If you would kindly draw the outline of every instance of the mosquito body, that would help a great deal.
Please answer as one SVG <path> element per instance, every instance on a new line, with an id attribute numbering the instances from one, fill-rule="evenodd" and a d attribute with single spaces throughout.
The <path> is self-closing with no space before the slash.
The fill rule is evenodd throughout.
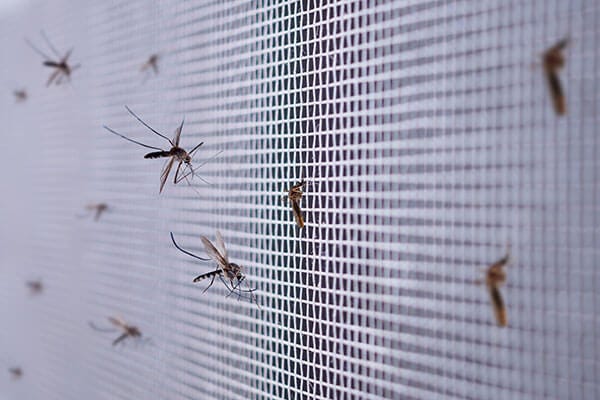
<path id="1" fill-rule="evenodd" d="M 296 184 L 291 187 L 288 192 L 287 197 L 291 205 L 292 209 L 297 225 L 301 228 L 303 228 L 305 224 L 301 209 L 299 203 L 302 198 L 303 194 L 303 188 L 307 185 L 306 181 L 302 180 Z"/>
<path id="2" fill-rule="evenodd" d="M 121 330 L 122 334 L 115 339 L 112 343 L 113 347 L 114 346 L 129 337 L 134 338 L 140 338 L 142 335 L 140 330 L 135 326 L 128 324 L 120 318 L 109 317 L 108 319 L 111 324 L 116 328 L 114 329 L 104 329 L 96 327 L 93 323 L 90 323 L 90 326 L 94 329 L 101 332 L 113 332 L 116 330 Z"/>
<path id="3" fill-rule="evenodd" d="M 204 236 L 200 236 L 206 252 L 209 255 L 210 259 L 203 258 L 197 256 L 181 248 L 176 242 L 171 232 L 171 238 L 177 249 L 190 256 L 203 261 L 207 261 L 212 260 L 216 262 L 217 266 L 215 270 L 197 276 L 193 281 L 195 283 L 206 279 L 211 278 L 211 282 L 202 292 L 206 292 L 213 284 L 218 276 L 230 292 L 228 296 L 237 290 L 239 298 L 244 293 L 249 293 L 252 299 L 258 305 L 253 292 L 257 289 L 243 289 L 239 286 L 244 282 L 246 277 L 242 272 L 242 266 L 230 262 L 228 256 L 224 241 L 219 231 L 216 231 L 216 247 L 210 240 Z"/>
<path id="4" fill-rule="evenodd" d="M 40 294 L 43 290 L 43 285 L 41 281 L 37 280 L 35 281 L 30 281 L 26 282 L 26 284 L 30 291 L 31 295 L 35 295 Z"/>
<path id="5" fill-rule="evenodd" d="M 105 203 L 91 203 L 93 204 L 89 204 L 85 207 L 87 211 L 95 213 L 94 214 L 94 221 L 98 221 L 103 213 L 108 210 L 108 205 Z"/>
<path id="6" fill-rule="evenodd" d="M 14 90 L 13 93 L 15 100 L 16 103 L 21 103 L 27 100 L 27 93 L 25 89 L 20 89 L 22 90 Z"/>
<path id="7" fill-rule="evenodd" d="M 9 368 L 9 373 L 10 373 L 13 380 L 18 380 L 23 376 L 23 372 L 21 368 L 19 367 L 11 367 L 13 368 Z"/>
<path id="8" fill-rule="evenodd" d="M 69 49 L 62 57 L 60 54 L 52 44 L 44 32 L 42 30 L 41 34 L 49 48 L 56 58 L 51 57 L 32 44 L 28 39 L 25 39 L 28 45 L 37 53 L 44 58 L 43 65 L 54 70 L 48 80 L 46 86 L 49 86 L 53 83 L 60 85 L 63 81 L 63 79 L 70 82 L 72 72 L 80 67 L 79 64 L 71 66 L 69 63 L 69 58 L 74 48 Z"/>
<path id="9" fill-rule="evenodd" d="M 160 184 L 160 188 L 159 192 L 161 193 L 168 178 L 170 172 L 174 164 L 177 163 L 176 173 L 173 181 L 176 185 L 184 179 L 191 186 L 188 176 L 194 177 L 196 171 L 192 166 L 192 158 L 197 150 L 203 145 L 203 141 L 190 150 L 189 152 L 179 146 L 179 143 L 184 121 L 181 122 L 180 126 L 176 129 L 172 140 L 155 130 L 138 117 L 135 113 L 126 106 L 127 111 L 142 124 L 151 131 L 162 138 L 168 141 L 171 147 L 167 150 L 152 146 L 147 145 L 129 138 L 117 132 L 106 126 L 103 127 L 110 132 L 126 140 L 139 145 L 156 151 L 147 154 L 143 157 L 147 159 L 165 158 L 169 158 L 161 174 Z M 198 168 L 205 164 L 201 164 Z"/>
<path id="10" fill-rule="evenodd" d="M 568 39 L 563 39 L 547 50 L 543 55 L 543 66 L 553 103 L 554 108 L 557 115 L 562 115 L 566 114 L 566 101 L 562 85 L 557 72 L 564 67 L 565 59 L 563 52 L 568 44 Z"/>
<path id="11" fill-rule="evenodd" d="M 486 274 L 485 284 L 487 286 L 497 322 L 499 326 L 507 326 L 507 314 L 504 302 L 499 290 L 499 287 L 506 282 L 506 271 L 503 269 L 510 263 L 510 256 L 508 251 L 505 256 L 488 267 Z"/>
<path id="12" fill-rule="evenodd" d="M 159 71 L 158 66 L 159 55 L 157 54 L 152 54 L 145 63 L 141 66 L 140 70 L 141 72 L 145 72 L 149 70 L 151 68 L 154 72 L 155 75 L 158 75 Z"/>

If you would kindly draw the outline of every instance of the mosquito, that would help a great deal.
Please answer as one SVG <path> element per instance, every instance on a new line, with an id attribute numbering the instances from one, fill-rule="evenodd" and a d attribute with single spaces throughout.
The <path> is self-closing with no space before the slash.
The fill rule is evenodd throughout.
<path id="1" fill-rule="evenodd" d="M 45 86 L 50 86 L 54 81 L 56 85 L 60 85 L 63 81 L 63 78 L 70 82 L 71 77 L 71 73 L 80 67 L 80 63 L 73 66 L 69 65 L 68 60 L 74 48 L 69 49 L 62 57 L 53 45 L 46 35 L 44 31 L 41 31 L 41 35 L 48 46 L 48 47 L 56 57 L 56 60 L 49 56 L 34 45 L 26 38 L 25 41 L 33 50 L 44 58 L 43 66 L 55 69 L 54 71 L 50 76 Z"/>
<path id="2" fill-rule="evenodd" d="M 108 205 L 105 203 L 91 203 L 93 204 L 89 204 L 85 207 L 87 211 L 95 213 L 94 214 L 94 221 L 98 221 L 103 213 L 108 210 Z"/>
<path id="3" fill-rule="evenodd" d="M 296 220 L 297 225 L 301 228 L 305 227 L 305 223 L 303 218 L 301 209 L 299 203 L 302 198 L 303 194 L 303 189 L 307 184 L 306 180 L 301 180 L 301 181 L 292 186 L 288 191 L 287 198 L 291 204 L 293 213 Z"/>
<path id="4" fill-rule="evenodd" d="M 159 55 L 157 54 L 152 54 L 145 63 L 141 66 L 140 70 L 141 72 L 145 72 L 149 70 L 151 68 L 154 72 L 155 75 L 158 75 L 159 71 L 158 66 Z"/>
<path id="5" fill-rule="evenodd" d="M 505 256 L 489 266 L 486 273 L 485 283 L 488 289 L 497 322 L 499 326 L 507 326 L 507 314 L 504 302 L 499 290 L 499 287 L 506 282 L 506 271 L 503 269 L 510 263 L 510 251 L 508 250 Z"/>
<path id="6" fill-rule="evenodd" d="M 10 373 L 13 380 L 19 380 L 23 375 L 23 370 L 19 367 L 11 367 L 13 368 L 9 368 L 9 373 Z"/>
<path id="7" fill-rule="evenodd" d="M 43 290 L 43 284 L 40 280 L 37 280 L 33 281 L 27 281 L 26 284 L 30 291 L 30 295 L 35 295 L 40 294 Z"/>
<path id="8" fill-rule="evenodd" d="M 140 338 L 142 335 L 140 330 L 135 326 L 128 324 L 120 318 L 108 317 L 109 322 L 116 328 L 100 328 L 91 322 L 88 324 L 95 330 L 101 332 L 114 332 L 120 329 L 123 333 L 115 339 L 112 343 L 113 347 L 128 337 L 135 338 Z"/>
<path id="9" fill-rule="evenodd" d="M 217 269 L 197 276 L 193 281 L 195 283 L 211 277 L 211 283 L 204 289 L 202 293 L 206 292 L 213 284 L 217 276 L 229 291 L 228 297 L 237 290 L 239 299 L 243 295 L 241 294 L 246 293 L 250 295 L 252 300 L 260 307 L 254 294 L 255 288 L 250 288 L 245 281 L 246 277 L 242 272 L 242 266 L 229 262 L 227 251 L 222 236 L 218 230 L 216 233 L 216 240 L 217 248 L 206 236 L 200 236 L 206 252 L 217 264 Z M 192 253 L 185 250 L 178 245 L 175 240 L 171 231 L 171 239 L 176 248 L 185 254 L 203 261 L 209 261 L 210 259 L 200 257 Z M 247 289 L 240 288 L 242 282 L 246 283 Z"/>
<path id="10" fill-rule="evenodd" d="M 179 146 L 180 137 L 184 123 L 183 119 L 180 125 L 175 131 L 173 140 L 160 133 L 151 127 L 133 112 L 129 107 L 125 106 L 126 110 L 143 125 L 155 134 L 168 141 L 171 147 L 169 151 L 156 147 L 147 145 L 129 138 L 117 132 L 106 126 L 102 126 L 110 132 L 126 140 L 144 147 L 158 151 L 148 153 L 143 157 L 146 159 L 169 158 L 161 174 L 159 194 L 161 193 L 171 170 L 175 162 L 177 162 L 177 167 L 174 179 L 174 185 L 184 180 L 191 186 L 188 176 L 194 177 L 197 170 L 209 161 L 210 159 L 201 164 L 195 170 L 192 166 L 192 158 L 196 152 L 204 143 L 201 142 L 188 152 Z M 187 173 L 185 169 L 190 169 Z M 220 153 L 214 155 L 211 159 Z"/>
<path id="11" fill-rule="evenodd" d="M 543 57 L 543 66 L 551 96 L 553 101 L 554 108 L 557 115 L 562 115 L 566 114 L 566 101 L 561 82 L 558 76 L 558 71 L 563 68 L 565 63 L 564 50 L 568 46 L 569 39 L 565 38 L 544 52 Z"/>
<path id="12" fill-rule="evenodd" d="M 16 103 L 21 103 L 27 100 L 28 95 L 25 89 L 21 89 L 19 90 L 14 90 L 13 93 L 15 100 Z"/>

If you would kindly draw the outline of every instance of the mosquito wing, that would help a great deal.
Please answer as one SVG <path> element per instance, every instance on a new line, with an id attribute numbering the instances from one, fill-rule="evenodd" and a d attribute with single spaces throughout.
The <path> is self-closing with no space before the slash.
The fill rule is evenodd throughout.
<path id="1" fill-rule="evenodd" d="M 294 199 L 290 200 L 292 208 L 298 227 L 303 228 L 304 226 L 304 221 L 300 207 L 298 201 Z"/>
<path id="2" fill-rule="evenodd" d="M 121 328 L 126 328 L 126 323 L 121 318 L 109 317 L 108 320 L 115 326 Z"/>
<path id="3" fill-rule="evenodd" d="M 507 315 L 505 306 L 501 295 L 499 289 L 496 285 L 488 285 L 488 288 L 496 320 L 499 326 L 507 326 Z"/>
<path id="4" fill-rule="evenodd" d="M 221 254 L 227 263 L 229 263 L 228 255 L 227 252 L 222 235 L 221 235 L 220 231 L 216 231 L 216 242 L 217 246 L 220 250 Z"/>
<path id="5" fill-rule="evenodd" d="M 184 124 L 184 120 L 183 119 L 180 125 L 175 131 L 173 140 L 174 146 L 179 146 L 180 138 L 182 130 Z"/>
<path id="6" fill-rule="evenodd" d="M 561 115 L 566 114 L 566 103 L 564 94 L 561 83 L 556 71 L 546 71 L 546 75 L 552 99 L 554 107 L 556 114 Z"/>
<path id="7" fill-rule="evenodd" d="M 171 157 L 171 158 L 163 170 L 161 174 L 160 188 L 159 193 L 161 193 L 166 182 L 171 169 L 175 160 L 175 157 Z"/>
<path id="8" fill-rule="evenodd" d="M 227 259 L 225 259 L 209 240 L 204 236 L 201 236 L 201 239 L 204 245 L 206 253 L 217 262 L 218 266 L 223 269 L 227 268 L 228 263 Z"/>
<path id="9" fill-rule="evenodd" d="M 60 69 L 56 69 L 50 76 L 48 80 L 46 85 L 47 87 L 51 85 L 53 82 L 59 75 L 62 71 Z"/>

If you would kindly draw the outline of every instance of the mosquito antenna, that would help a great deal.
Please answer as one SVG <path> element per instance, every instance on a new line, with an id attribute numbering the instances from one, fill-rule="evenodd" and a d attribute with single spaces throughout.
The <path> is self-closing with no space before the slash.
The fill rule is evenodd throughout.
<path id="1" fill-rule="evenodd" d="M 41 30 L 40 32 L 42 36 L 47 43 L 49 47 L 60 60 L 61 58 L 61 57 L 59 53 L 53 45 L 47 36 L 44 30 Z"/>
<path id="2" fill-rule="evenodd" d="M 47 55 L 35 46 L 28 38 L 24 38 L 25 42 L 29 45 L 30 48 L 40 55 L 46 60 L 51 60 L 52 58 Z"/>
<path id="3" fill-rule="evenodd" d="M 162 151 L 163 151 L 163 149 L 147 145 L 129 138 L 113 130 L 105 125 L 103 125 L 104 128 L 110 132 L 126 140 L 131 142 L 142 146 L 146 148 Z"/>
<path id="4" fill-rule="evenodd" d="M 193 257 L 202 261 L 210 261 L 210 258 L 203 258 L 193 254 L 181 248 L 176 242 L 174 238 L 174 236 L 172 232 L 170 232 L 170 234 L 172 241 L 176 248 L 185 254 L 189 255 L 189 256 Z"/>
<path id="5" fill-rule="evenodd" d="M 175 148 L 175 144 L 167 137 L 157 131 L 151 127 L 146 123 L 139 117 L 126 105 L 125 106 L 125 107 L 130 114 L 146 127 L 159 136 L 165 139 Z"/>

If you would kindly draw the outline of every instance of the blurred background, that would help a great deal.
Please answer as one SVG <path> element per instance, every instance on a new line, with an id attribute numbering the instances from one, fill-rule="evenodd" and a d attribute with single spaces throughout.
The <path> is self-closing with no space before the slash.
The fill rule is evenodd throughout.
<path id="1" fill-rule="evenodd" d="M 0 399 L 593 399 L 600 398 L 599 279 L 596 264 L 599 240 L 598 84 L 600 4 L 586 0 L 388 1 L 70 1 L 6 0 L 0 3 L 0 120 L 2 124 L 0 226 Z M 194 160 L 195 166 L 218 154 L 198 171 L 204 179 L 158 188 L 163 161 L 143 159 L 146 150 L 105 131 L 104 125 L 152 146 L 169 146 L 128 114 L 125 105 L 168 138 L 185 117 L 181 144 L 186 150 L 204 141 Z M 193 278 L 216 267 L 178 252 L 168 238 L 171 230 L 181 246 L 205 258 L 200 235 L 214 239 L 216 229 L 223 233 L 231 261 L 242 265 L 261 306 L 230 296 L 220 281 L 203 294 L 208 282 L 193 284 Z M 566 36 L 570 39 L 559 75 L 566 94 L 567 115 L 556 116 L 542 68 L 542 53 Z M 485 268 L 505 255 L 509 245 L 512 258 L 502 291 L 509 325 L 498 327 L 485 285 Z M 61 55 L 73 47 L 70 64 L 82 64 L 63 85 L 45 87 L 51 71 L 23 39 L 52 55 L 39 31 L 43 30 Z M 119 316 L 140 329 L 146 341 L 129 338 L 115 347 L 110 344 L 119 334 L 94 331 L 88 323 L 109 327 L 108 316 Z M 307 225 L 298 229 L 283 194 L 301 178 L 310 182 L 300 203 Z M 105 202 L 109 207 L 97 222 L 85 205 Z M 158 73 L 140 70 L 152 54 L 158 55 Z M 44 290 L 32 295 L 27 281 L 41 281 Z M 27 99 L 18 103 L 12 91 L 26 89 Z M 15 380 L 8 369 L 20 367 L 23 375 Z"/>

